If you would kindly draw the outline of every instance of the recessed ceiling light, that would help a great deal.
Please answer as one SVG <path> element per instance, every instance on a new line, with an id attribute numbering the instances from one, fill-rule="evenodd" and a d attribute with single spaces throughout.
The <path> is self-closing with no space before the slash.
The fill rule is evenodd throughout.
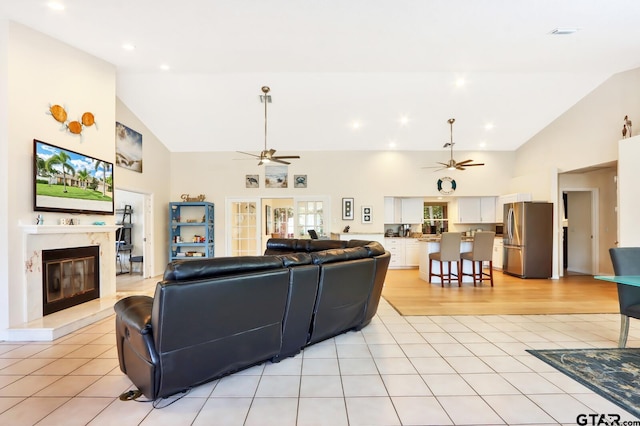
<path id="1" fill-rule="evenodd" d="M 58 11 L 61 11 L 65 9 L 65 6 L 61 3 L 52 1 L 47 4 L 50 9 Z"/>
<path id="2" fill-rule="evenodd" d="M 568 35 L 576 33 L 579 29 L 578 28 L 564 27 L 562 28 L 556 28 L 550 32 L 550 34 L 557 35 Z"/>
<path id="3" fill-rule="evenodd" d="M 487 144 L 485 143 L 487 142 L 482 141 L 479 143 L 479 147 L 481 148 L 485 148 Z"/>
<path id="4" fill-rule="evenodd" d="M 455 82 L 456 87 L 462 87 L 464 86 L 466 82 L 464 78 L 458 78 Z"/>
<path id="5" fill-rule="evenodd" d="M 396 142 L 394 141 L 390 141 L 388 145 L 390 149 L 395 149 L 397 146 Z"/>
<path id="6" fill-rule="evenodd" d="M 163 64 L 161 66 L 160 64 L 160 69 L 164 71 L 168 71 L 170 69 L 169 65 Z"/>
<path id="7" fill-rule="evenodd" d="M 134 45 L 130 43 L 124 43 L 122 46 L 123 49 L 128 51 L 132 51 L 136 49 L 135 45 Z"/>
<path id="8" fill-rule="evenodd" d="M 486 123 L 485 126 L 485 130 L 492 130 L 494 128 L 494 124 L 492 123 Z"/>
<path id="9" fill-rule="evenodd" d="M 357 121 L 353 121 L 355 122 L 352 122 L 351 126 L 352 128 L 357 130 L 358 129 L 361 127 L 361 123 Z"/>
<path id="10" fill-rule="evenodd" d="M 409 120 L 409 118 L 405 116 L 401 116 L 399 120 L 400 124 L 403 125 L 403 126 L 408 124 Z"/>

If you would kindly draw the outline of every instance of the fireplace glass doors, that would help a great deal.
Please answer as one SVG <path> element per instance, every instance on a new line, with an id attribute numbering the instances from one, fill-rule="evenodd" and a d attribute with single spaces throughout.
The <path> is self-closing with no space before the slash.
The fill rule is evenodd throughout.
<path id="1" fill-rule="evenodd" d="M 43 250 L 43 314 L 47 315 L 99 297 L 99 246 L 84 247 L 47 250 Z"/>

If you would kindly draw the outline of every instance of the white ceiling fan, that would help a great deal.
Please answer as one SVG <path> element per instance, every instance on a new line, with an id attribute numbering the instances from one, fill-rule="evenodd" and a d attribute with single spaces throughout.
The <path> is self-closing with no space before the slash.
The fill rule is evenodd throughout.
<path id="1" fill-rule="evenodd" d="M 465 170 L 466 167 L 477 166 L 483 166 L 485 163 L 473 163 L 472 159 L 465 160 L 460 162 L 456 162 L 453 157 L 453 147 L 454 143 L 452 133 L 453 135 L 453 124 L 456 119 L 452 118 L 447 121 L 450 125 L 450 141 L 444 144 L 443 148 L 450 148 L 450 159 L 447 163 L 441 162 L 436 163 L 442 166 L 423 167 L 426 168 L 436 168 L 438 169 L 435 171 L 447 169 L 450 170 Z"/>
<path id="2" fill-rule="evenodd" d="M 283 160 L 288 159 L 299 159 L 301 156 L 278 156 L 274 155 L 276 151 L 274 148 L 267 149 L 267 104 L 271 102 L 271 96 L 268 94 L 270 90 L 269 86 L 263 86 L 260 90 L 265 94 L 260 96 L 261 102 L 263 102 L 265 106 L 264 115 L 264 127 L 265 131 L 264 142 L 264 150 L 258 155 L 250 153 L 237 151 L 240 153 L 260 159 L 258 165 L 273 162 L 287 165 L 291 163 Z"/>

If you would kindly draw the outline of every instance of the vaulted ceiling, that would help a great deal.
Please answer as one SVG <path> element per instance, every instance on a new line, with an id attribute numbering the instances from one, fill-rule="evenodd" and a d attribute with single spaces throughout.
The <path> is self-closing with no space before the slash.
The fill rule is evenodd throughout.
<path id="1" fill-rule="evenodd" d="M 453 138 L 458 150 L 515 150 L 610 76 L 640 66 L 640 0 L 618 0 L 218 0 L 57 0 L 65 9 L 53 10 L 42 0 L 7 0 L 0 2 L 0 17 L 18 22 L 116 65 L 118 96 L 171 151 L 260 151 L 264 144 L 264 107 L 259 98 L 263 84 L 270 87 L 273 101 L 268 107 L 268 145 L 280 152 L 326 150 L 439 150 L 450 139 L 448 118 L 456 118 Z M 572 34 L 552 34 L 553 29 L 578 30 Z"/>

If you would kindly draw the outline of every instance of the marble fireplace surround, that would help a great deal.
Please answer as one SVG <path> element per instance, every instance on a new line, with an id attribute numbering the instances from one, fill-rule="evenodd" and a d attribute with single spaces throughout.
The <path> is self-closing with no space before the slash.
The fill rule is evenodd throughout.
<path id="1" fill-rule="evenodd" d="M 116 300 L 116 284 L 115 231 L 118 227 L 109 225 L 22 225 L 24 272 L 20 290 L 23 295 L 22 317 L 25 323 L 13 325 L 7 330 L 7 341 L 50 341 L 111 315 L 113 305 Z M 42 258 L 42 250 L 79 247 L 99 245 L 100 255 L 100 294 L 99 298 L 43 317 Z"/>

